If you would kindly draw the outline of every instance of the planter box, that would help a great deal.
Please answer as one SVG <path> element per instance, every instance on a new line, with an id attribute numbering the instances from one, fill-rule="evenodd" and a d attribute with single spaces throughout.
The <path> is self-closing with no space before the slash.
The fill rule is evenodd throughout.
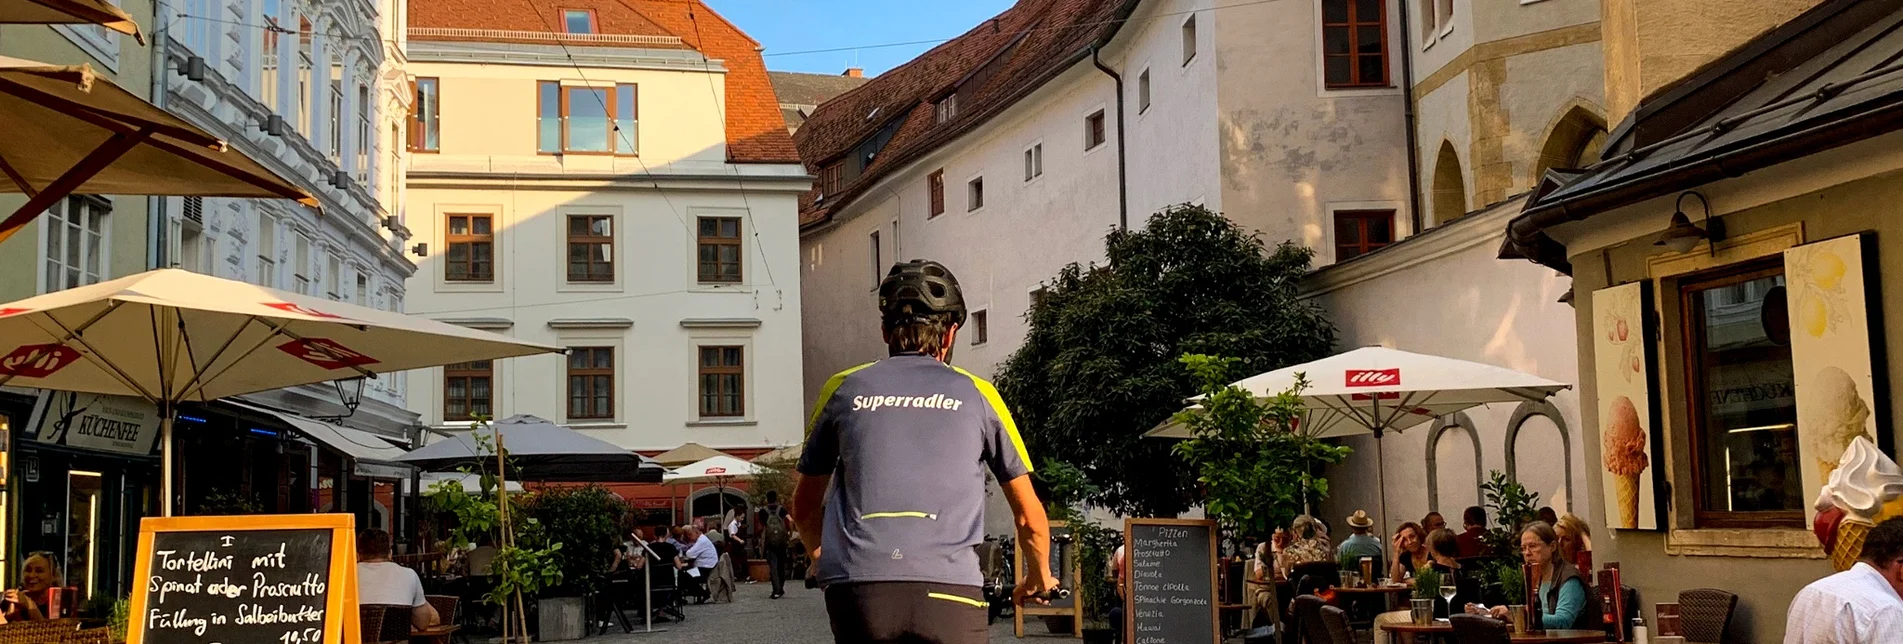
<path id="1" fill-rule="evenodd" d="M 761 559 L 749 560 L 748 569 L 748 575 L 751 580 L 757 583 L 768 583 L 771 581 L 770 576 L 770 568 L 767 561 Z"/>
<path id="2" fill-rule="evenodd" d="M 553 641 L 578 640 L 586 636 L 585 621 L 585 603 L 581 597 L 553 597 L 538 599 L 537 604 L 537 620 L 539 640 L 544 642 Z"/>

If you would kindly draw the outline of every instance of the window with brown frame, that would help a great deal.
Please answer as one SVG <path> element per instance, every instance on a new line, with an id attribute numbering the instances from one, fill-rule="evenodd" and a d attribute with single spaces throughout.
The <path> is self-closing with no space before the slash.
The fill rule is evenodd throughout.
<path id="1" fill-rule="evenodd" d="M 1086 117 L 1085 150 L 1091 150 L 1105 143 L 1107 139 L 1104 110 L 1098 110 Z"/>
<path id="2" fill-rule="evenodd" d="M 1680 279 L 1678 289 L 1683 324 L 1682 342 L 1692 449 L 1694 513 L 1698 528 L 1804 527 L 1804 502 L 1798 455 L 1797 414 L 1784 273 L 1780 257 L 1767 261 L 1753 262 Z"/>
<path id="3" fill-rule="evenodd" d="M 1334 213 L 1336 261 L 1344 261 L 1380 248 L 1393 242 L 1394 210 L 1343 210 Z"/>
<path id="4" fill-rule="evenodd" d="M 743 280 L 741 232 L 741 219 L 736 217 L 698 217 L 698 282 L 703 283 L 739 283 Z"/>
<path id="5" fill-rule="evenodd" d="M 417 78 L 412 83 L 414 98 L 408 116 L 408 150 L 414 152 L 439 152 L 440 134 L 439 80 L 435 78 Z"/>
<path id="6" fill-rule="evenodd" d="M 610 347 L 569 347 L 567 373 L 568 419 L 611 419 L 614 415 L 614 349 Z"/>
<path id="7" fill-rule="evenodd" d="M 835 196 L 842 190 L 845 183 L 845 161 L 838 161 L 821 168 L 818 175 L 820 194 L 822 198 Z"/>
<path id="8" fill-rule="evenodd" d="M 493 282 L 495 273 L 494 240 L 492 215 L 486 214 L 447 214 L 445 276 L 446 281 L 467 282 Z"/>
<path id="9" fill-rule="evenodd" d="M 1387 59 L 1388 55 L 1385 0 L 1322 0 L 1322 37 L 1325 85 L 1329 88 L 1384 87 L 1389 85 Z"/>
<path id="10" fill-rule="evenodd" d="M 944 195 L 944 172 L 942 168 L 931 173 L 927 179 L 929 209 L 928 218 L 940 215 L 945 212 Z"/>
<path id="11" fill-rule="evenodd" d="M 543 154 L 609 154 L 627 156 L 638 154 L 638 86 L 634 84 L 620 84 L 612 86 L 565 86 L 556 81 L 539 81 L 537 85 L 537 152 Z"/>
<path id="12" fill-rule="evenodd" d="M 704 417 L 739 417 L 745 415 L 744 394 L 744 348 L 740 346 L 700 346 L 699 351 L 699 416 Z"/>
<path id="13" fill-rule="evenodd" d="M 444 422 L 455 422 L 471 420 L 477 415 L 488 416 L 492 414 L 493 363 L 489 361 L 475 361 L 444 366 Z"/>
<path id="14" fill-rule="evenodd" d="M 614 238 L 612 217 L 608 215 L 568 215 L 568 266 L 567 273 L 569 282 L 612 282 L 614 278 Z"/>

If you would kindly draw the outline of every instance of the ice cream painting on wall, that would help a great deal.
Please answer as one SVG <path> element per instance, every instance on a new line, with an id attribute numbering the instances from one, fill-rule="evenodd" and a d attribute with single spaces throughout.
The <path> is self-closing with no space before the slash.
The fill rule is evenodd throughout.
<path id="1" fill-rule="evenodd" d="M 1660 529 L 1655 494 L 1653 461 L 1655 454 L 1650 350 L 1645 331 L 1646 283 L 1639 282 L 1599 290 L 1592 293 L 1595 376 L 1599 406 L 1599 430 L 1606 519 L 1610 528 L 1653 530 Z"/>
<path id="2" fill-rule="evenodd" d="M 1799 456 L 1805 498 L 1816 498 L 1855 439 L 1861 435 L 1875 441 L 1880 399 L 1873 398 L 1876 382 L 1865 279 L 1867 235 L 1852 235 L 1786 249 L 1784 260 L 1788 288 L 1791 347 L 1798 420 Z M 1811 508 L 1806 519 L 1815 519 L 1817 509 Z"/>

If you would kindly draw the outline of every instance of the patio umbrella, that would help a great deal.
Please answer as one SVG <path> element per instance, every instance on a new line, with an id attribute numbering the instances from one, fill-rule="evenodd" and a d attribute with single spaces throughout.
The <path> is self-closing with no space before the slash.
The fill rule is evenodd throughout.
<path id="1" fill-rule="evenodd" d="M 1442 416 L 1483 404 L 1540 401 L 1571 385 L 1500 367 L 1462 360 L 1407 352 L 1378 346 L 1357 349 L 1323 359 L 1256 375 L 1231 384 L 1244 388 L 1258 398 L 1269 398 L 1289 389 L 1299 377 L 1306 377 L 1310 385 L 1300 394 L 1306 410 L 1298 431 L 1320 438 L 1372 433 L 1376 439 L 1382 527 L 1386 527 L 1384 459 L 1381 437 L 1389 431 L 1399 432 Z M 1172 419 L 1144 434 L 1149 437 L 1190 438 L 1194 434 Z"/>
<path id="2" fill-rule="evenodd" d="M 748 479 L 772 472 L 769 469 L 723 453 L 718 455 L 681 467 L 665 475 L 662 479 L 663 483 L 696 485 L 712 483 L 717 489 L 724 489 L 729 482 Z M 724 492 L 720 497 L 720 512 L 724 517 L 726 510 Z"/>
<path id="3" fill-rule="evenodd" d="M 803 442 L 762 453 L 751 460 L 755 463 L 762 463 L 783 460 L 798 460 L 803 452 Z"/>
<path id="4" fill-rule="evenodd" d="M 182 402 L 203 402 L 260 391 L 462 362 L 561 352 L 559 348 L 518 341 L 507 337 L 420 318 L 296 294 L 177 269 L 162 269 L 0 305 L 0 383 L 60 390 L 141 397 L 161 407 L 163 513 L 169 517 L 173 503 L 172 434 L 175 407 Z"/>
<path id="5" fill-rule="evenodd" d="M 661 482 L 664 468 L 629 450 L 532 415 L 515 415 L 493 423 L 492 429 L 500 435 L 511 466 L 506 478 L 542 482 Z M 421 447 L 397 459 L 426 470 L 447 471 L 465 467 L 479 467 L 495 458 L 493 452 L 479 448 L 470 432 L 461 432 L 450 438 Z"/>
<path id="6" fill-rule="evenodd" d="M 104 0 L 0 0 L 0 24 L 95 24 L 134 37 L 140 45 L 145 45 L 145 39 L 138 26 L 129 15 L 118 7 Z"/>
<path id="7" fill-rule="evenodd" d="M 687 465 L 718 456 L 730 456 L 724 452 L 707 447 L 697 443 L 690 442 L 653 457 L 653 461 L 665 467 L 672 468 Z"/>
<path id="8" fill-rule="evenodd" d="M 426 494 L 439 483 L 445 481 L 453 481 L 458 483 L 464 492 L 472 495 L 480 493 L 482 489 L 479 475 L 474 473 L 446 472 L 427 472 L 420 475 L 421 486 Z M 524 492 L 525 487 L 518 481 L 506 481 L 506 485 L 509 492 L 514 493 Z"/>
<path id="9" fill-rule="evenodd" d="M 317 202 L 311 195 L 238 152 L 230 150 L 223 141 L 136 96 L 95 73 L 89 65 L 65 66 L 0 56 L 0 133 L 0 193 L 24 193 L 28 201 L 0 223 L 1 242 L 70 194 L 116 194 L 288 198 L 316 207 Z"/>

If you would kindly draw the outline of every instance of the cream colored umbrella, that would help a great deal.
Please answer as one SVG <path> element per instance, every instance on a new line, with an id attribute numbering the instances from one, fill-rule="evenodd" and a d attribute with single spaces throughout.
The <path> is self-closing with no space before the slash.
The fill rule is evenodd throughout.
<path id="1" fill-rule="evenodd" d="M 765 463 L 783 460 L 798 460 L 803 452 L 803 443 L 798 443 L 761 454 L 752 459 L 752 463 Z"/>
<path id="2" fill-rule="evenodd" d="M 0 24 L 95 24 L 133 37 L 141 45 L 145 45 L 145 39 L 138 26 L 129 14 L 105 0 L 0 0 Z"/>
<path id="3" fill-rule="evenodd" d="M 654 462 L 666 467 L 673 468 L 720 456 L 731 456 L 724 452 L 707 447 L 697 443 L 689 442 L 681 446 L 658 455 L 652 458 Z"/>
<path id="4" fill-rule="evenodd" d="M 560 348 L 518 341 L 507 337 L 425 319 L 291 293 L 177 269 L 161 269 L 106 282 L 42 295 L 0 306 L 0 384 L 141 397 L 161 407 L 163 511 L 169 517 L 174 500 L 172 489 L 172 425 L 178 403 L 203 402 L 254 392 L 462 362 L 561 352 Z"/>
<path id="5" fill-rule="evenodd" d="M 662 483 L 694 485 L 712 484 L 719 490 L 725 490 L 728 483 L 738 480 L 744 480 L 770 473 L 769 469 L 724 453 L 719 454 L 678 468 L 662 477 Z M 723 516 L 726 512 L 725 495 L 723 491 L 720 496 L 720 511 Z"/>
<path id="6" fill-rule="evenodd" d="M 28 201 L 0 222 L 0 243 L 70 194 L 102 194 L 287 198 L 315 207 L 318 203 L 310 194 L 228 146 L 218 138 L 170 114 L 96 74 L 88 65 L 66 66 L 0 56 L 0 144 L 0 193 L 26 193 Z"/>

